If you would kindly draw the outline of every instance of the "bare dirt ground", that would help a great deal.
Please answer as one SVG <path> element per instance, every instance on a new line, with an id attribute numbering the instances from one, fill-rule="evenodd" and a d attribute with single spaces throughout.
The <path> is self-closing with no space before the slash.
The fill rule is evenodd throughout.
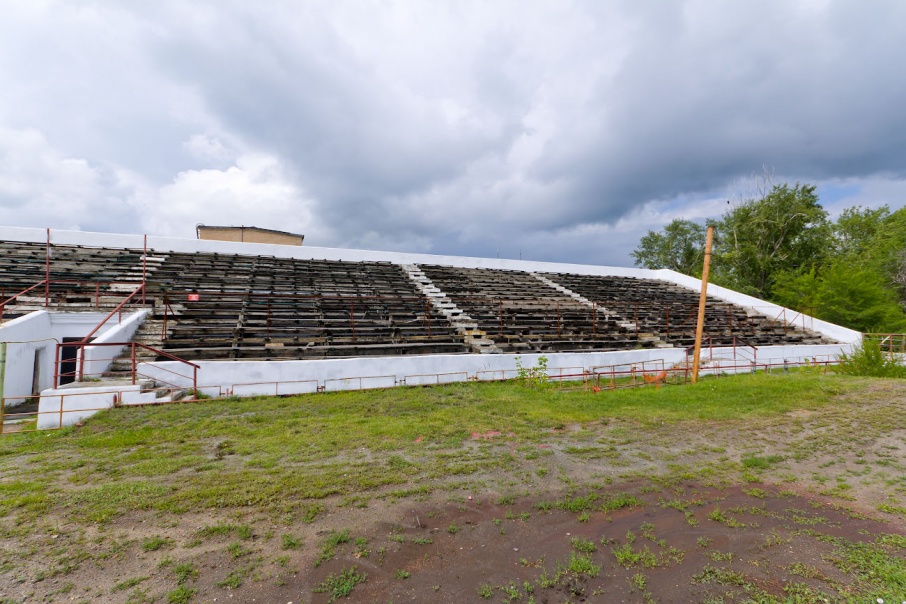
<path id="1" fill-rule="evenodd" d="M 277 603 L 368 602 L 791 602 L 906 601 L 906 385 L 880 380 L 859 397 L 816 411 L 799 411 L 757 420 L 644 425 L 614 419 L 553 430 L 540 441 L 522 442 L 502 432 L 476 434 L 465 454 L 468 460 L 503 461 L 397 489 L 379 489 L 320 501 L 315 513 L 304 505 L 275 510 L 244 508 L 196 513 L 132 512 L 105 525 L 80 522 L 67 512 L 54 511 L 38 520 L 41 531 L 18 531 L 14 513 L 1 518 L 0 602 L 273 602 Z M 379 473 L 389 454 L 362 450 L 350 456 L 350 462 L 368 461 Z M 415 448 L 394 455 L 404 464 L 446 452 Z"/>

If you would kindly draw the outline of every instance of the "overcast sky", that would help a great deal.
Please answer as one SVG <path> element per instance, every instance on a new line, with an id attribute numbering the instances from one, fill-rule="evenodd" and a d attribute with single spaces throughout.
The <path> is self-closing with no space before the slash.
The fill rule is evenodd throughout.
<path id="1" fill-rule="evenodd" d="M 717 215 L 752 187 L 752 175 L 769 165 L 776 179 L 818 184 L 823 205 L 833 212 L 852 205 L 906 205 L 906 1 L 606 1 L 526 0 L 290 1 L 0 0 L 0 224 L 194 237 L 196 223 L 258 226 L 304 233 L 308 245 L 626 265 L 641 235 L 678 217 L 698 220 Z"/>

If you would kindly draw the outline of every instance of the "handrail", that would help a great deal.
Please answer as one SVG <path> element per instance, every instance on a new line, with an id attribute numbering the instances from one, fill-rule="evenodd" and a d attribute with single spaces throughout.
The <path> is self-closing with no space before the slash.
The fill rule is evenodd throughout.
<path id="1" fill-rule="evenodd" d="M 122 309 L 137 293 L 145 288 L 145 284 L 144 283 L 140 285 L 121 302 L 96 326 L 79 342 L 84 345 L 87 341 L 90 338 L 114 315 Z"/>
<path id="2" fill-rule="evenodd" d="M 135 281 L 125 281 L 115 280 L 111 281 L 97 280 L 52 279 L 48 281 L 45 279 L 1 301 L 0 302 L 0 319 L 1 321 L 6 308 L 12 301 L 21 296 L 34 290 L 43 285 L 50 287 L 57 285 L 75 285 L 80 286 L 93 284 L 95 287 L 95 305 L 100 306 L 97 299 L 100 294 L 100 289 L 102 285 L 110 286 L 113 285 L 134 285 Z M 44 306 L 48 304 L 46 295 Z M 49 294 L 49 291 L 44 293 Z"/>
<path id="3" fill-rule="evenodd" d="M 69 347 L 82 349 L 78 377 L 79 381 L 84 378 L 84 363 L 85 355 L 84 350 L 85 346 L 98 347 L 110 347 L 131 348 L 131 375 L 133 383 L 136 383 L 137 367 L 135 349 L 141 348 L 168 359 L 190 366 L 193 370 L 193 387 L 197 387 L 197 372 L 201 367 L 197 364 L 164 351 L 138 342 L 115 342 L 87 343 L 83 340 L 78 342 L 58 343 L 56 358 L 60 358 L 59 350 Z M 55 371 L 54 381 L 57 385 L 61 375 L 58 367 Z M 166 370 L 171 373 L 187 377 L 172 371 Z"/>
<path id="4" fill-rule="evenodd" d="M 1 322 L 7 304 L 13 300 L 26 293 L 42 285 L 44 285 L 46 280 L 42 280 L 28 288 L 2 301 L 0 301 L 0 320 Z"/>
<path id="5" fill-rule="evenodd" d="M 200 366 L 190 361 L 181 358 L 156 348 L 137 342 L 130 342 L 135 346 L 151 351 L 160 356 L 163 356 L 168 358 L 191 366 L 196 369 L 200 369 Z"/>
<path id="6" fill-rule="evenodd" d="M 144 291 L 145 287 L 145 283 L 143 283 L 131 293 L 121 302 L 97 325 L 80 341 L 77 344 L 82 350 L 79 363 L 79 379 L 81 379 L 84 373 L 84 362 L 85 358 L 84 351 L 84 347 L 92 336 L 99 331 L 104 324 L 114 315 L 122 310 L 122 308 L 140 291 Z"/>
<path id="7" fill-rule="evenodd" d="M 706 336 L 702 338 L 703 346 L 705 340 L 707 340 L 709 348 L 713 348 L 713 336 Z M 692 352 L 694 352 L 695 345 L 694 344 L 685 348 L 686 357 Z"/>
<path id="8" fill-rule="evenodd" d="M 740 336 L 738 336 L 734 335 L 734 346 L 735 348 L 735 343 L 737 340 L 741 342 L 745 345 L 745 346 L 753 348 L 752 349 L 757 351 L 758 348 L 754 345 L 750 343 L 746 340 Z"/>

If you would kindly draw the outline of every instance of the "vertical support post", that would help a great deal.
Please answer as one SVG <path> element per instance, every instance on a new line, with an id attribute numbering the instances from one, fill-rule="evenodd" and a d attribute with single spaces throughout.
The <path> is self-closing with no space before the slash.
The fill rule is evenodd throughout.
<path id="1" fill-rule="evenodd" d="M 145 291 L 146 275 L 147 249 L 147 233 L 144 236 L 144 244 L 142 268 L 142 305 L 144 306 L 146 303 L 146 295 Z"/>
<path id="2" fill-rule="evenodd" d="M 168 293 L 164 293 L 164 316 L 162 328 L 161 341 L 163 342 L 165 338 L 167 330 L 167 326 L 169 306 Z"/>
<path id="3" fill-rule="evenodd" d="M 638 303 L 634 303 L 634 315 L 635 331 L 635 335 L 638 342 L 639 336 L 638 312 Z"/>
<path id="4" fill-rule="evenodd" d="M 135 342 L 131 342 L 131 358 L 132 372 L 131 370 L 132 378 L 132 385 L 136 384 L 137 365 L 136 362 L 136 346 Z"/>
<path id="5" fill-rule="evenodd" d="M 707 233 L 700 295 L 694 352 L 692 378 L 692 383 L 697 383 L 700 364 L 701 342 L 703 332 L 708 283 L 714 227 L 709 225 Z"/>
<path id="6" fill-rule="evenodd" d="M 85 346 L 85 340 L 79 342 L 79 346 L 77 346 L 77 353 L 79 357 L 79 362 L 78 377 L 77 381 L 82 381 L 84 377 Z"/>
<path id="7" fill-rule="evenodd" d="M 47 236 L 46 241 L 46 255 L 45 278 L 45 307 L 46 309 L 49 305 L 50 271 L 50 228 L 47 228 L 46 233 Z"/>
<path id="8" fill-rule="evenodd" d="M 60 378 L 59 373 L 60 369 L 60 365 L 62 346 L 59 342 L 56 346 L 55 356 L 53 386 L 55 388 L 59 387 Z"/>
<path id="9" fill-rule="evenodd" d="M 5 392 L 4 388 L 5 380 L 5 374 L 7 350 L 7 342 L 0 342 L 0 433 L 2 433 L 3 427 L 2 421 L 3 419 L 4 405 L 5 403 L 4 398 Z"/>

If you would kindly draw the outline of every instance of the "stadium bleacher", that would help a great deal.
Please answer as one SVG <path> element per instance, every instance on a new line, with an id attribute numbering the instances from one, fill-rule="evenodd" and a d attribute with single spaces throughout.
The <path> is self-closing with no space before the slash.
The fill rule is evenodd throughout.
<path id="1" fill-rule="evenodd" d="M 135 339 L 185 359 L 295 359 L 420 354 L 465 354 L 475 351 L 463 329 L 413 282 L 403 265 L 386 262 L 300 259 L 206 252 L 184 253 L 135 249 L 54 244 L 50 254 L 51 304 L 61 309 L 80 310 L 109 307 L 135 288 L 146 274 L 146 301 L 154 311 Z M 698 292 L 673 284 L 650 279 L 491 269 L 419 264 L 425 277 L 475 323 L 478 332 L 495 343 L 494 351 L 515 353 L 578 352 L 690 346 L 694 338 Z M 792 327 L 748 309 L 716 299 L 709 299 L 704 334 L 710 345 L 764 345 L 828 343 L 820 334 Z M 47 245 L 3 240 L 0 244 L 0 287 L 5 299 L 45 279 Z M 43 288 L 10 303 L 5 318 L 16 315 L 14 306 L 43 299 Z"/>

